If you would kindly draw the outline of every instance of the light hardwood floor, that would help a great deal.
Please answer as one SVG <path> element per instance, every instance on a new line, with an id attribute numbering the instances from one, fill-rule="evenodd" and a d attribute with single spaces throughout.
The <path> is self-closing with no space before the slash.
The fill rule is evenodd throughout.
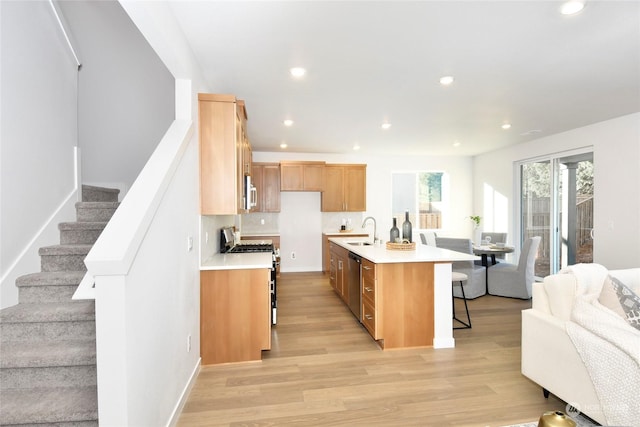
<path id="1" fill-rule="evenodd" d="M 501 426 L 537 420 L 544 411 L 565 409 L 565 403 L 552 396 L 545 400 L 540 388 L 520 374 L 520 348 L 521 310 L 530 307 L 530 301 L 485 296 L 469 302 L 473 329 L 454 331 L 456 348 L 435 350 L 430 348 L 384 351 L 380 349 L 329 286 L 328 277 L 318 273 L 283 273 L 278 283 L 278 324 L 272 330 L 272 350 L 263 352 L 262 362 L 203 367 L 189 396 L 178 422 L 179 426 L 461 426 Z M 459 300 L 456 309 L 464 310 Z"/>

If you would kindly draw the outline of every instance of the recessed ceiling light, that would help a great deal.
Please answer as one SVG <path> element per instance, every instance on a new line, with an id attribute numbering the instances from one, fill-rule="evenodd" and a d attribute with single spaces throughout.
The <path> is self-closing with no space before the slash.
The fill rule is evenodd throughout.
<path id="1" fill-rule="evenodd" d="M 381 126 L 382 129 L 384 130 L 388 130 L 391 126 L 391 124 L 389 123 L 383 123 Z"/>
<path id="2" fill-rule="evenodd" d="M 306 69 L 301 67 L 295 67 L 290 69 L 290 73 L 293 77 L 298 78 L 299 78 L 303 77 L 306 73 Z"/>
<path id="3" fill-rule="evenodd" d="M 565 2 L 561 7 L 561 10 L 560 10 L 563 15 L 572 15 L 581 11 L 584 7 L 584 1 L 573 0 Z"/>
<path id="4" fill-rule="evenodd" d="M 285 119 L 283 123 L 285 126 L 290 127 L 294 124 L 293 120 L 289 119 Z"/>
<path id="5" fill-rule="evenodd" d="M 511 128 L 511 124 L 507 123 L 505 123 L 500 127 L 505 130 L 506 130 Z"/>
<path id="6" fill-rule="evenodd" d="M 357 144 L 356 144 L 353 146 L 353 150 L 356 151 L 360 149 L 360 146 Z"/>
<path id="7" fill-rule="evenodd" d="M 289 146 L 285 143 L 281 143 L 280 146 L 280 148 L 284 149 L 288 147 Z"/>
<path id="8" fill-rule="evenodd" d="M 440 84 L 444 86 L 447 86 L 452 84 L 454 80 L 454 77 L 452 76 L 444 76 L 440 78 Z"/>
<path id="9" fill-rule="evenodd" d="M 535 134 L 540 133 L 543 131 L 539 129 L 531 129 L 533 130 L 529 130 L 520 134 L 522 136 L 527 136 Z"/>
<path id="10" fill-rule="evenodd" d="M 462 146 L 460 145 L 462 144 L 458 141 L 454 141 L 453 146 L 456 147 Z"/>

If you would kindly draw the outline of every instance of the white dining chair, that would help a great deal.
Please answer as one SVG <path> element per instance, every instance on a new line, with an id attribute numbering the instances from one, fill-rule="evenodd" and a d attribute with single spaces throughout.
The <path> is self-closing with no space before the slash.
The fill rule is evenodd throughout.
<path id="1" fill-rule="evenodd" d="M 541 236 L 536 236 L 526 240 L 523 245 L 520 255 L 518 264 L 500 263 L 489 267 L 487 273 L 488 282 L 487 285 L 489 294 L 499 296 L 526 299 L 530 299 L 532 295 L 532 285 L 535 280 L 535 263 L 538 247 L 541 240 Z"/>

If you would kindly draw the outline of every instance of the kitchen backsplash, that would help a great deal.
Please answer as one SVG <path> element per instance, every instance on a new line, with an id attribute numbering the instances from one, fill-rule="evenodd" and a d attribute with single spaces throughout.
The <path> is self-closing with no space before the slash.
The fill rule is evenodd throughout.
<path id="1" fill-rule="evenodd" d="M 323 232 L 339 232 L 344 220 L 346 222 L 350 221 L 351 229 L 359 231 L 361 230 L 363 215 L 361 212 L 324 212 L 322 215 L 322 228 Z"/>
<path id="2" fill-rule="evenodd" d="M 280 234 L 279 225 L 279 213 L 252 213 L 241 215 L 241 234 Z"/>
<path id="3" fill-rule="evenodd" d="M 241 234 L 280 234 L 279 213 L 251 213 L 241 215 Z M 359 212 L 322 212 L 322 232 L 338 232 L 342 224 L 350 220 L 352 229 L 360 232 L 363 218 L 363 213 Z M 367 231 L 372 231 L 372 227 L 368 226 Z"/>

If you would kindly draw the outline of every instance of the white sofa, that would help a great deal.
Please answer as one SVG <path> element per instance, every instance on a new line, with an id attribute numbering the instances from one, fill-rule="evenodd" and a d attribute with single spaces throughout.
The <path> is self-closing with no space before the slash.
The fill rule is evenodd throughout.
<path id="1" fill-rule="evenodd" d="M 576 327 L 576 314 L 575 305 L 581 306 L 583 299 L 577 295 L 599 295 L 608 274 L 616 278 L 636 292 L 640 289 L 640 268 L 608 271 L 598 264 L 579 264 L 584 268 L 578 272 L 568 271 L 546 277 L 543 283 L 534 283 L 532 295 L 532 308 L 522 312 L 522 374 L 544 388 L 546 397 L 550 392 L 594 420 L 604 425 L 612 424 L 628 425 L 619 421 L 638 416 L 637 393 L 630 405 L 637 407 L 630 411 L 636 415 L 629 415 L 626 409 L 629 404 L 629 386 L 636 393 L 640 385 L 628 384 L 614 388 L 614 392 L 603 395 L 604 386 L 597 391 L 592 378 L 593 362 L 589 361 L 586 366 L 579 351 L 574 344 L 575 336 L 572 329 Z M 613 322 L 612 335 L 616 333 L 618 327 L 622 328 L 631 352 L 638 352 L 635 362 L 630 357 L 632 369 L 625 369 L 623 383 L 640 377 L 640 368 L 637 361 L 640 357 L 640 332 L 620 316 L 604 308 L 605 321 L 597 325 L 609 325 L 609 321 Z M 612 351 L 606 339 L 602 339 L 604 348 L 614 354 L 618 350 Z M 591 306 L 599 310 L 604 309 L 591 299 Z M 584 271 L 594 271 L 588 277 L 584 277 Z M 608 371 L 609 367 L 604 366 L 601 374 Z M 587 352 L 600 346 L 587 347 Z M 636 417 L 631 426 L 640 420 Z"/>

